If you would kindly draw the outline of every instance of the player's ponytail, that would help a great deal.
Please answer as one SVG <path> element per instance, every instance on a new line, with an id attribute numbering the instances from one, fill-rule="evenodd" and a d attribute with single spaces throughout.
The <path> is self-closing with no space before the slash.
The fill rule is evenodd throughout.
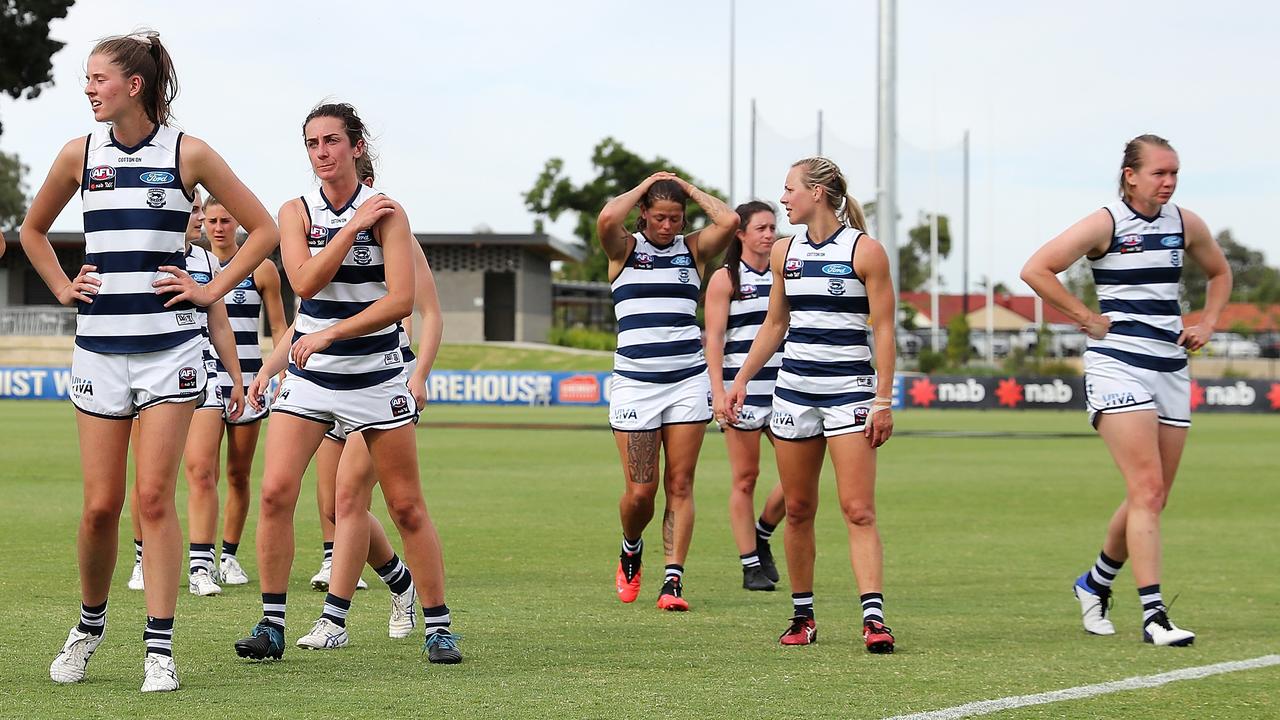
<path id="1" fill-rule="evenodd" d="M 179 91 L 178 79 L 171 57 L 162 43 L 158 31 L 143 29 L 129 35 L 105 38 L 96 44 L 90 55 L 103 54 L 121 69 L 126 78 L 137 76 L 142 80 L 142 90 L 139 99 L 149 119 L 159 125 L 168 125 L 172 117 L 171 105 Z"/>
<path id="2" fill-rule="evenodd" d="M 791 167 L 801 167 L 804 171 L 803 182 L 807 188 L 819 187 L 823 189 L 826 203 L 844 225 L 866 232 L 866 221 L 861 205 L 849 192 L 847 180 L 838 166 L 828 158 L 815 156 L 798 161 Z"/>

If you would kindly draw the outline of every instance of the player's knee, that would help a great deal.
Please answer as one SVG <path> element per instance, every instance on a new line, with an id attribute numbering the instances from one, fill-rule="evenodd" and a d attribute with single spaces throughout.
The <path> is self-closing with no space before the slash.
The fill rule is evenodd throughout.
<path id="1" fill-rule="evenodd" d="M 249 468 L 245 467 L 228 467 L 227 476 L 228 487 L 231 491 L 248 493 L 250 487 L 250 475 Z"/>
<path id="2" fill-rule="evenodd" d="M 217 485 L 217 476 L 215 467 L 206 463 L 190 464 L 186 472 L 189 492 L 199 495 L 207 495 L 216 493 Z"/>
<path id="3" fill-rule="evenodd" d="M 264 479 L 263 485 L 261 490 L 259 503 L 261 516 L 268 517 L 291 516 L 293 512 L 297 494 L 292 490 L 290 483 L 286 482 L 276 481 L 269 477 Z"/>
<path id="4" fill-rule="evenodd" d="M 861 527 L 873 527 L 876 522 L 875 505 L 861 501 L 843 501 L 841 505 L 841 509 L 847 523 L 852 526 Z"/>
<path id="5" fill-rule="evenodd" d="M 655 503 L 655 499 L 653 493 L 637 492 L 628 492 L 623 496 L 622 503 L 624 511 L 629 514 L 638 513 L 642 514 L 645 513 L 652 515 Z"/>
<path id="6" fill-rule="evenodd" d="M 785 498 L 786 519 L 789 524 L 796 525 L 812 523 L 816 514 L 817 506 L 817 499 L 801 498 L 794 498 L 789 496 Z"/>
<path id="7" fill-rule="evenodd" d="M 1161 479 L 1157 473 L 1148 478 L 1143 478 L 1133 484 L 1129 494 L 1128 501 L 1131 507 L 1136 507 L 1146 511 L 1158 513 L 1162 511 L 1167 503 L 1168 494 Z"/>
<path id="8" fill-rule="evenodd" d="M 141 488 L 137 490 L 139 517 L 144 522 L 159 522 L 175 512 L 174 498 L 172 494 L 165 493 L 158 488 Z"/>
<path id="9" fill-rule="evenodd" d="M 106 502 L 93 502 L 85 505 L 83 510 L 81 523 L 86 531 L 91 534 L 110 533 L 116 533 L 118 529 L 119 518 L 121 511 L 120 505 Z"/>
<path id="10" fill-rule="evenodd" d="M 664 482 L 664 490 L 667 498 L 686 499 L 692 497 L 693 487 L 693 471 L 677 469 L 667 473 Z"/>
<path id="11" fill-rule="evenodd" d="M 418 498 L 404 498 L 402 499 L 391 499 L 387 500 L 388 512 L 396 526 L 403 532 L 416 532 L 422 529 L 426 524 L 428 518 L 425 506 Z M 361 507 L 358 512 L 367 512 L 367 508 Z"/>
<path id="12" fill-rule="evenodd" d="M 750 471 L 742 471 L 734 473 L 732 481 L 732 491 L 736 493 L 740 493 L 749 495 L 753 494 L 759 475 L 758 471 L 752 470 Z"/>
<path id="13" fill-rule="evenodd" d="M 362 516 L 368 513 L 368 503 L 360 492 L 347 492 L 339 490 L 335 495 L 334 503 L 327 503 L 322 512 L 326 510 L 331 519 L 336 522 L 336 517 L 351 517 Z"/>

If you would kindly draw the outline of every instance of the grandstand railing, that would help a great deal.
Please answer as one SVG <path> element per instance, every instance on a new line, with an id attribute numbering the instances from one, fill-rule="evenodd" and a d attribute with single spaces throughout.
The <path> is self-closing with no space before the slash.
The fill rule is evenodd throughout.
<path id="1" fill-rule="evenodd" d="M 71 336 L 75 334 L 76 326 L 76 309 L 72 307 L 52 306 L 18 306 L 0 308 L 0 335 L 35 336 Z"/>

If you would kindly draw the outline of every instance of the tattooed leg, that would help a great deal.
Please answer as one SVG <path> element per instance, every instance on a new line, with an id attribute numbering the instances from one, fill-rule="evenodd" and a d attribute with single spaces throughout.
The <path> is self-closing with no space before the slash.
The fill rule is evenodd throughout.
<path id="1" fill-rule="evenodd" d="M 665 453 L 664 487 L 666 503 L 666 511 L 664 515 L 664 540 L 667 563 L 684 565 L 692 539 L 695 511 L 692 491 L 695 467 L 705 432 L 705 426 L 697 424 L 666 425 L 662 430 Z"/>
<path id="2" fill-rule="evenodd" d="M 654 501 L 657 489 L 657 474 L 659 436 L 657 430 L 641 432 L 615 432 L 615 438 L 624 470 L 625 486 L 619 505 L 620 517 L 624 536 L 631 540 L 638 540 L 654 515 Z"/>

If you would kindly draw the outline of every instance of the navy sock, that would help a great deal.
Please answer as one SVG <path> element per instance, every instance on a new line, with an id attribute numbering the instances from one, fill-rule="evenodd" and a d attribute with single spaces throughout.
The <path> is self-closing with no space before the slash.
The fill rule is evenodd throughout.
<path id="1" fill-rule="evenodd" d="M 351 605 L 351 600 L 342 598 L 331 593 L 328 593 L 325 598 L 322 618 L 328 619 L 340 627 L 345 627 L 346 618 Z"/>
<path id="2" fill-rule="evenodd" d="M 408 569 L 397 555 L 393 553 L 393 557 L 385 564 L 374 570 L 394 594 L 404 593 L 412 583 L 412 577 Z"/>
<path id="3" fill-rule="evenodd" d="M 174 618 L 157 618 L 148 616 L 144 634 L 144 641 L 146 645 L 146 653 L 172 656 L 172 643 L 174 623 Z"/>
<path id="4" fill-rule="evenodd" d="M 794 615 L 804 617 L 811 619 L 815 618 L 814 611 L 814 596 L 812 592 L 804 592 L 800 593 L 792 593 L 793 609 Z"/>
<path id="5" fill-rule="evenodd" d="M 89 606 L 82 604 L 78 629 L 82 632 L 97 636 L 101 636 L 105 628 L 105 620 L 107 605 L 107 601 L 95 606 Z"/>
<path id="6" fill-rule="evenodd" d="M 263 619 L 268 623 L 275 626 L 282 632 L 285 630 L 285 617 L 287 593 L 262 593 Z"/>

